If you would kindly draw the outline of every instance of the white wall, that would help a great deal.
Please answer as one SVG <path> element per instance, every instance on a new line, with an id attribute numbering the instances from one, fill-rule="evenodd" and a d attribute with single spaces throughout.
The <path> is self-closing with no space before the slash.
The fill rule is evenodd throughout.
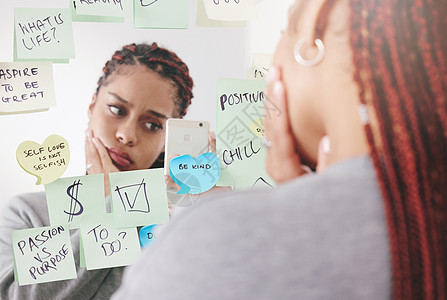
<path id="1" fill-rule="evenodd" d="M 134 29 L 130 18 L 123 23 L 73 23 L 76 58 L 71 60 L 69 64 L 54 64 L 53 69 L 57 106 L 46 112 L 12 115 L 0 115 L 0 131 L 2 139 L 0 153 L 0 208 L 9 198 L 18 193 L 43 190 L 42 186 L 35 186 L 35 178 L 22 170 L 15 159 L 15 152 L 18 145 L 26 139 L 41 143 L 50 134 L 59 134 L 68 140 L 71 153 L 71 161 L 63 177 L 79 175 L 85 173 L 84 150 L 84 133 L 87 123 L 87 108 L 104 64 L 116 50 L 125 44 L 136 42 L 150 42 L 155 41 L 160 45 L 175 51 L 188 65 L 195 84 L 193 91 L 195 96 L 186 118 L 209 120 L 215 130 L 215 113 L 216 79 L 222 77 L 244 78 L 251 63 L 251 52 L 273 53 L 280 29 L 285 27 L 285 15 L 292 0 L 256 0 L 260 19 L 249 23 L 246 28 L 196 28 L 195 24 L 197 0 L 189 0 L 189 28 L 181 30 L 145 29 Z M 0 61 L 5 62 L 13 61 L 13 27 L 14 7 L 68 7 L 68 0 L 13 0 L 0 3 Z"/>

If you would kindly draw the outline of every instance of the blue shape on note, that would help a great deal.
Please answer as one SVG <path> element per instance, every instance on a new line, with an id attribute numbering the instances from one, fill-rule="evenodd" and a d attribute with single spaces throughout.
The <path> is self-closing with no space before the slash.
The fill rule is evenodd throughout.
<path id="1" fill-rule="evenodd" d="M 189 155 L 185 155 L 174 158 L 170 161 L 169 168 L 170 175 L 173 181 L 181 187 L 177 194 L 184 194 L 188 193 L 193 194 L 197 194 L 202 193 L 212 188 L 217 182 L 221 175 L 221 169 L 219 160 L 214 153 L 209 152 L 200 155 L 196 159 Z"/>
<path id="2" fill-rule="evenodd" d="M 142 248 L 146 247 L 150 245 L 154 242 L 155 238 L 155 236 L 154 231 L 157 225 L 150 225 L 148 226 L 142 227 L 139 231 L 139 238 L 140 244 Z"/>

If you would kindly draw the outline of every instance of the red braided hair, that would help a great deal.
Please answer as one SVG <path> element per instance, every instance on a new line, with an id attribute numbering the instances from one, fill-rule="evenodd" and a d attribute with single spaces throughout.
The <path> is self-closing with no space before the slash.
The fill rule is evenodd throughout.
<path id="1" fill-rule="evenodd" d="M 355 69 L 354 78 L 360 88 L 360 103 L 367 105 L 370 118 L 377 126 L 372 127 L 371 122 L 365 125 L 365 129 L 384 202 L 391 251 L 394 299 L 447 299 L 447 289 L 447 151 L 447 36 L 444 32 L 447 27 L 447 0 L 350 0 L 350 37 Z M 323 36 L 330 8 L 335 0 L 327 0 L 318 18 L 316 37 Z"/>
<path id="2" fill-rule="evenodd" d="M 171 80 L 177 89 L 176 105 L 177 107 L 177 117 L 184 116 L 193 96 L 192 90 L 193 86 L 193 81 L 189 74 L 189 70 L 186 64 L 173 52 L 159 46 L 155 43 L 149 44 L 135 44 L 125 45 L 122 49 L 115 52 L 112 57 L 105 65 L 103 69 L 103 74 L 98 81 L 97 93 L 102 85 L 107 83 L 107 78 L 116 71 L 120 65 L 135 65 L 138 63 L 142 64 L 154 71 L 164 78 Z"/>

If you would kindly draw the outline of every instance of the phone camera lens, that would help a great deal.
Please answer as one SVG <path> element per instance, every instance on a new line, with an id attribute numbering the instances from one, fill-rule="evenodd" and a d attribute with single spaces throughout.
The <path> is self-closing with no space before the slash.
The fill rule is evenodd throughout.
<path id="1" fill-rule="evenodd" d="M 202 127 L 203 125 L 203 123 L 199 123 L 199 126 Z"/>

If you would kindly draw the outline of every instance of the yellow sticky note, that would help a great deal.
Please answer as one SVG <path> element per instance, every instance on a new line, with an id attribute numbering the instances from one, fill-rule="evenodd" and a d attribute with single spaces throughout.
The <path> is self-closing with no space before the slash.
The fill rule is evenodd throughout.
<path id="1" fill-rule="evenodd" d="M 46 110 L 56 105 L 54 89 L 52 64 L 48 62 L 0 62 L 0 95 L 1 99 L 0 106 L 0 114 L 9 114 L 23 112 L 28 112 Z"/>
<path id="2" fill-rule="evenodd" d="M 58 135 L 51 135 L 41 144 L 31 141 L 22 142 L 18 147 L 16 151 L 16 158 L 21 167 L 27 172 L 37 177 L 36 185 L 43 184 L 47 184 L 59 178 L 65 171 L 69 163 L 70 153 L 68 143 L 64 138 Z"/>
<path id="3" fill-rule="evenodd" d="M 203 0 L 198 0 L 197 3 L 197 9 L 196 26 L 199 27 L 245 27 L 247 23 L 246 21 L 225 21 L 213 20 L 209 18 L 207 16 Z"/>
<path id="4" fill-rule="evenodd" d="M 261 79 L 265 80 L 272 61 L 273 55 L 269 54 L 253 54 L 253 60 L 252 65 L 247 74 L 246 80 L 247 79 Z"/>
<path id="5" fill-rule="evenodd" d="M 252 20 L 257 18 L 257 14 L 255 5 L 253 0 L 203 0 L 208 18 L 215 20 L 236 21 L 241 21 Z"/>

